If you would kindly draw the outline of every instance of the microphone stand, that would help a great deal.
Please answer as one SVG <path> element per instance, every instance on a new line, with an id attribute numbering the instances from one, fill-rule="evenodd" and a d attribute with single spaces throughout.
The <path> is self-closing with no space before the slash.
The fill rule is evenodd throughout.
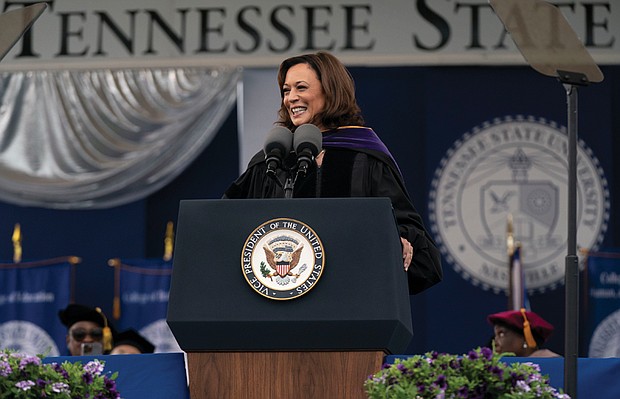
<path id="1" fill-rule="evenodd" d="M 579 310 L 579 271 L 578 258 L 576 254 L 577 244 L 577 229 L 576 225 L 577 193 L 577 130 L 577 87 L 589 85 L 588 77 L 581 73 L 558 70 L 558 76 L 566 91 L 568 123 L 568 221 L 567 254 L 565 258 L 565 336 L 564 387 L 566 392 L 570 393 L 571 397 L 576 398 L 577 388 Z"/>
<path id="2" fill-rule="evenodd" d="M 285 198 L 289 199 L 294 197 L 293 196 L 293 191 L 294 185 L 295 183 L 291 177 L 287 177 L 283 188 L 284 190 Z"/>
<path id="3" fill-rule="evenodd" d="M 304 162 L 300 162 L 297 169 L 294 180 L 289 177 L 286 182 L 284 188 L 285 194 L 285 198 L 293 198 L 293 188 L 300 176 L 304 178 L 307 174 L 309 163 L 315 157 L 313 154 L 311 159 Z"/>
<path id="4" fill-rule="evenodd" d="M 577 161 L 577 86 L 586 86 L 593 82 L 603 81 L 603 74 L 557 7 L 541 0 L 488 0 L 527 62 L 541 74 L 559 79 L 565 88 L 567 100 L 568 136 L 568 205 L 567 254 L 565 258 L 565 343 L 564 366 L 564 391 L 573 399 L 577 399 L 577 385 L 579 309 L 579 273 L 576 233 L 577 175 L 576 171 Z M 555 21 L 552 31 L 547 29 L 549 20 Z M 522 18 L 514 18 L 516 12 Z M 553 49 L 548 47 L 550 43 L 554 43 Z"/>
<path id="5" fill-rule="evenodd" d="M 285 185 L 284 186 L 278 177 L 275 170 L 269 169 L 268 169 L 266 175 L 267 173 L 267 176 L 274 180 L 278 187 L 283 188 L 285 192 L 285 196 L 288 189 L 288 185 L 290 185 L 290 178 L 287 178 Z M 292 186 L 290 189 L 292 190 Z"/>
<path id="6" fill-rule="evenodd" d="M 290 199 L 288 198 L 293 198 L 293 190 L 295 182 L 299 173 L 299 170 L 296 176 L 294 181 L 290 176 L 286 178 L 284 186 L 274 170 L 267 169 L 267 175 L 275 181 L 278 186 L 284 190 L 285 198 Z"/>

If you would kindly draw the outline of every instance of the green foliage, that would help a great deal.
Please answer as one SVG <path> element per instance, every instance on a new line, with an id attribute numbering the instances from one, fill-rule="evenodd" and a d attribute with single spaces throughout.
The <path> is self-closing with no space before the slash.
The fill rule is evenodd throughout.
<path id="1" fill-rule="evenodd" d="M 477 399 L 532 399 L 536 398 L 547 399 L 571 399 L 568 395 L 559 392 L 548 384 L 548 376 L 541 376 L 539 365 L 529 362 L 508 364 L 501 361 L 501 356 L 488 348 L 479 348 L 461 356 L 432 352 L 403 359 L 397 359 L 393 365 L 385 365 L 383 369 L 367 379 L 364 386 L 369 399 L 454 399 L 458 398 Z"/>
<path id="2" fill-rule="evenodd" d="M 263 277 L 267 277 L 271 272 L 271 269 L 268 267 L 267 266 L 264 261 L 261 261 L 260 266 L 260 271 Z"/>

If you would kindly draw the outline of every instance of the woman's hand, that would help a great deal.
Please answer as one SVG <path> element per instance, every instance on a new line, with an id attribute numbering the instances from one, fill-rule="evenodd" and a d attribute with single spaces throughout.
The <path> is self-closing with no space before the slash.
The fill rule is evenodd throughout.
<path id="1" fill-rule="evenodd" d="M 401 237 L 402 250 L 403 258 L 404 270 L 407 271 L 412 261 L 413 255 L 413 247 L 410 242 L 405 239 Z"/>

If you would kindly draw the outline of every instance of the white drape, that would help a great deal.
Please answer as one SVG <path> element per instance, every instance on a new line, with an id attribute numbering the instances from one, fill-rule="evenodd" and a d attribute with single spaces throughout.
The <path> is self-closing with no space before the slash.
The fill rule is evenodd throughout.
<path id="1" fill-rule="evenodd" d="M 141 199 L 164 186 L 184 170 L 207 146 L 236 102 L 236 86 L 242 73 L 238 68 L 221 67 L 217 68 L 181 68 L 114 70 L 6 72 L 0 75 L 0 200 L 17 205 L 64 209 L 91 209 L 118 206 Z"/>

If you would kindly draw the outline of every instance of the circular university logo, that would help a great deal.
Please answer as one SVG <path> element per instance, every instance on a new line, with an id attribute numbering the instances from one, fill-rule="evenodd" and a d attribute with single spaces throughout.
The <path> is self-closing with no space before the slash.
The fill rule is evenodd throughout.
<path id="1" fill-rule="evenodd" d="M 605 318 L 596 328 L 592 336 L 590 344 L 588 357 L 602 358 L 615 357 L 620 357 L 620 310 L 617 310 Z"/>
<path id="2" fill-rule="evenodd" d="M 255 229 L 248 237 L 243 248 L 241 258 L 242 272 L 247 282 L 257 293 L 271 299 L 280 300 L 286 300 L 296 298 L 305 294 L 315 286 L 322 274 L 324 267 L 324 250 L 320 239 L 312 229 L 302 222 L 287 218 L 278 218 L 266 222 Z"/>
<path id="3" fill-rule="evenodd" d="M 176 340 L 165 319 L 159 319 L 143 327 L 139 332 L 155 346 L 155 353 L 183 352 Z"/>
<path id="4" fill-rule="evenodd" d="M 2 348 L 8 348 L 26 354 L 33 356 L 43 353 L 48 353 L 49 356 L 59 356 L 59 350 L 55 342 L 45 330 L 32 322 L 20 320 L 11 320 L 0 324 L 0 344 Z"/>
<path id="5" fill-rule="evenodd" d="M 563 282 L 567 249 L 568 203 L 568 139 L 565 129 L 542 119 L 517 116 L 488 122 L 466 134 L 449 150 L 436 171 L 429 197 L 431 229 L 447 261 L 464 277 L 476 285 L 499 292 L 508 290 L 509 274 L 506 237 L 508 216 L 512 214 L 514 239 L 522 244 L 521 258 L 525 275 L 525 285 L 530 292 L 552 289 Z M 577 246 L 584 249 L 596 249 L 603 239 L 609 216 L 609 192 L 602 168 L 584 142 L 579 141 L 577 158 Z"/>

